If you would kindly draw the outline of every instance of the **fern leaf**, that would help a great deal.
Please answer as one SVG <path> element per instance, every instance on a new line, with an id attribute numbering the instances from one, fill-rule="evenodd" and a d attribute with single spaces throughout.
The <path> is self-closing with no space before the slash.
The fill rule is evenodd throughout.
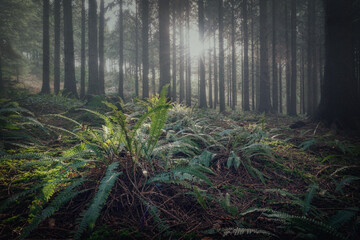
<path id="1" fill-rule="evenodd" d="M 220 230 L 222 233 L 223 237 L 226 237 L 230 235 L 236 236 L 247 235 L 257 234 L 274 237 L 278 238 L 277 236 L 272 233 L 268 231 L 258 229 L 246 228 L 242 228 L 236 227 L 238 228 L 225 228 Z"/>
<path id="2" fill-rule="evenodd" d="M 119 166 L 119 162 L 114 162 L 108 166 L 105 176 L 100 183 L 98 191 L 94 197 L 90 206 L 82 215 L 83 215 L 81 222 L 76 233 L 75 234 L 74 239 L 79 239 L 84 231 L 88 228 L 91 230 L 94 228 L 96 221 L 99 216 L 102 209 L 115 183 L 117 178 L 121 173 L 115 171 L 115 169 Z"/>
<path id="3" fill-rule="evenodd" d="M 355 217 L 359 210 L 359 208 L 350 208 L 348 209 L 340 210 L 330 219 L 329 224 L 332 227 L 337 230 L 343 225 L 345 224 Z"/>
<path id="4" fill-rule="evenodd" d="M 71 199 L 75 197 L 80 192 L 76 191 L 72 191 L 85 181 L 81 178 L 74 182 L 63 191 L 56 196 L 54 200 L 49 204 L 49 206 L 44 209 L 34 217 L 31 221 L 30 225 L 24 228 L 19 238 L 20 239 L 24 239 L 45 219 L 49 217 L 57 211 L 66 203 Z"/>

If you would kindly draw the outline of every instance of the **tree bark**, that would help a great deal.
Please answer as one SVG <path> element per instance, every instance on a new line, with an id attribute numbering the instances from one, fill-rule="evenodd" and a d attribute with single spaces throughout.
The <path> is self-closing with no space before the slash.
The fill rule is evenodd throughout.
<path id="1" fill-rule="evenodd" d="M 205 66 L 204 61 L 205 55 L 203 47 L 202 50 L 199 57 L 200 57 L 200 96 L 199 107 L 201 108 L 205 108 L 207 107 L 206 98 L 206 91 L 205 72 Z M 203 0 L 198 0 L 198 18 L 199 36 L 200 42 L 203 43 L 204 41 L 204 4 Z"/>
<path id="2" fill-rule="evenodd" d="M 213 108 L 213 100 L 212 93 L 213 89 L 212 84 L 212 66 L 211 62 L 212 58 L 211 54 L 211 50 L 209 50 L 209 71 L 208 69 L 209 79 L 208 83 L 209 87 L 209 108 Z"/>
<path id="3" fill-rule="evenodd" d="M 277 38 L 276 37 L 276 26 L 277 28 L 276 21 L 276 16 L 277 10 L 276 12 L 277 7 L 276 2 L 278 0 L 272 0 L 272 78 L 273 82 L 272 91 L 273 109 L 274 113 L 278 113 L 278 78 L 277 74 L 276 49 Z"/>
<path id="4" fill-rule="evenodd" d="M 139 71 L 138 56 L 138 40 L 139 36 L 138 31 L 138 0 L 135 1 L 136 6 L 136 10 L 135 25 L 135 96 L 138 97 L 139 95 L 139 74 L 138 69 Z"/>
<path id="5" fill-rule="evenodd" d="M 224 76 L 224 49 L 223 30 L 223 0 L 218 0 L 219 8 L 218 7 L 219 13 L 219 62 L 219 97 L 220 111 L 221 113 L 225 111 L 225 95 Z"/>
<path id="6" fill-rule="evenodd" d="M 64 23 L 64 45 L 65 67 L 65 74 L 64 89 L 63 94 L 68 94 L 71 96 L 78 98 L 78 95 L 76 85 L 75 72 L 74 49 L 73 34 L 72 11 L 72 1 L 63 1 Z"/>
<path id="7" fill-rule="evenodd" d="M 214 44 L 213 48 L 214 54 L 213 53 L 214 70 L 214 102 L 213 106 L 215 110 L 216 106 L 217 108 L 219 92 L 218 87 L 218 67 L 217 60 L 218 62 L 216 51 L 216 31 L 214 31 L 214 37 L 213 35 L 214 40 Z"/>
<path id="8" fill-rule="evenodd" d="M 243 106 L 242 106 L 244 111 L 248 111 L 250 110 L 249 101 L 249 69 L 248 48 L 248 17 L 247 0 L 243 0 L 243 7 L 242 5 L 243 13 L 243 29 L 244 45 L 243 70 Z"/>
<path id="9" fill-rule="evenodd" d="M 284 14 L 285 20 L 285 60 L 286 64 L 285 69 L 286 92 L 286 110 L 288 115 L 290 113 L 291 99 L 291 90 L 290 92 L 291 86 L 291 81 L 290 57 L 290 50 L 289 37 L 288 30 L 289 32 L 288 15 L 288 0 L 286 0 L 285 3 L 285 10 Z"/>
<path id="10" fill-rule="evenodd" d="M 297 80 L 297 63 L 296 50 L 297 52 L 296 45 L 296 15 L 296 0 L 291 0 L 291 82 L 290 87 L 291 85 L 290 92 L 291 90 L 290 97 L 290 108 L 289 115 L 295 116 L 297 113 L 297 108 L 296 110 L 297 104 L 296 94 Z"/>
<path id="11" fill-rule="evenodd" d="M 118 94 L 120 98 L 124 99 L 124 88 L 123 90 L 124 82 L 124 68 L 123 70 L 124 55 L 123 51 L 124 45 L 124 39 L 123 16 L 123 0 L 120 0 L 119 3 L 120 7 L 119 14 L 119 79 Z"/>
<path id="12" fill-rule="evenodd" d="M 355 129 L 359 130 L 360 106 L 360 100 L 356 92 L 357 83 L 354 76 L 353 45 L 353 36 L 352 19 L 352 10 L 353 6 L 352 1 L 345 1 L 329 0 L 325 2 L 325 55 L 325 63 L 324 84 L 322 90 L 321 99 L 317 117 L 330 125 L 335 122 L 338 128 L 351 129 Z"/>
<path id="13" fill-rule="evenodd" d="M 88 77 L 88 94 L 91 95 L 96 95 L 100 94 L 100 88 L 98 78 L 98 53 L 97 30 L 97 4 L 96 0 L 89 0 L 89 7 L 88 12 L 89 10 L 88 19 L 88 50 L 89 54 L 88 65 L 89 72 Z"/>
<path id="14" fill-rule="evenodd" d="M 81 9 L 81 71 L 80 90 L 80 97 L 82 100 L 85 96 L 85 79 L 86 75 L 85 66 L 86 62 L 85 49 L 85 37 L 86 31 L 85 26 L 86 22 L 85 11 L 85 0 L 82 0 Z"/>
<path id="15" fill-rule="evenodd" d="M 191 82 L 191 66 L 190 47 L 190 39 L 189 41 L 190 35 L 189 31 L 190 29 L 190 0 L 185 0 L 186 16 L 186 21 L 187 37 L 186 35 L 187 41 L 187 46 L 186 57 L 187 61 L 186 80 L 186 104 L 187 106 L 191 106 Z"/>
<path id="16" fill-rule="evenodd" d="M 175 102 L 176 102 L 177 97 L 176 86 L 176 56 L 177 58 L 176 53 L 176 10 L 177 6 L 176 5 L 178 1 L 173 1 L 172 4 L 172 46 L 172 88 L 172 101 Z"/>
<path id="17" fill-rule="evenodd" d="M 181 0 L 179 4 L 179 15 L 180 41 L 180 53 L 179 77 L 180 90 L 179 95 L 179 102 L 182 103 L 184 102 L 185 97 L 184 70 L 184 31 L 183 27 L 184 19 L 183 21 L 184 13 L 184 4 L 182 0 Z"/>
<path id="18" fill-rule="evenodd" d="M 142 29 L 142 58 L 143 70 L 142 68 L 143 73 L 142 75 L 143 79 L 142 81 L 143 85 L 142 98 L 148 98 L 149 96 L 149 80 L 148 76 L 149 70 L 149 55 L 148 42 L 149 22 L 149 1 L 147 0 L 143 0 L 139 3 L 141 3 Z"/>
<path id="19" fill-rule="evenodd" d="M 268 57 L 267 36 L 267 32 L 266 34 L 267 28 L 267 0 L 261 0 L 260 3 L 260 93 L 259 112 L 268 112 L 271 110 L 270 89 L 269 75 L 268 64 Z"/>
<path id="20" fill-rule="evenodd" d="M 50 71 L 50 56 L 49 35 L 49 0 L 44 0 L 43 3 L 43 67 L 42 80 L 42 84 L 41 93 L 45 94 L 49 94 L 50 92 L 50 77 L 49 79 Z"/>
<path id="21" fill-rule="evenodd" d="M 55 0 L 54 3 L 54 94 L 58 94 L 60 90 L 60 25 L 61 5 L 61 1 L 59 0 Z"/>
<path id="22" fill-rule="evenodd" d="M 104 69 L 105 65 L 104 52 L 104 31 L 105 17 L 104 0 L 101 0 L 100 3 L 99 23 L 99 88 L 100 94 L 105 94 L 105 76 Z"/>
<path id="23" fill-rule="evenodd" d="M 170 45 L 169 26 L 170 22 L 169 15 L 169 0 L 158 0 L 159 6 L 159 38 L 160 42 L 159 51 L 160 71 L 160 75 L 159 94 L 165 85 L 170 84 Z M 169 86 L 168 95 L 168 99 L 170 99 L 171 94 Z"/>
<path id="24" fill-rule="evenodd" d="M 236 85 L 237 80 L 236 67 L 237 67 L 236 60 L 236 52 L 235 43 L 236 39 L 235 28 L 235 15 L 234 13 L 235 9 L 234 2 L 232 3 L 233 5 L 231 11 L 231 41 L 232 57 L 231 80 L 232 80 L 231 87 L 232 103 L 231 105 L 233 110 L 235 110 L 235 106 L 237 105 L 237 83 Z"/>

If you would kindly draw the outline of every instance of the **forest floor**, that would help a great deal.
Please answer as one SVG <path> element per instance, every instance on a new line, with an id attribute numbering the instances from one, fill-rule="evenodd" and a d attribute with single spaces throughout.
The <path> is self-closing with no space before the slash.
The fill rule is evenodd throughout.
<path id="1" fill-rule="evenodd" d="M 84 102 L 53 95 L 35 95 L 17 88 L 9 90 L 1 100 L 0 119 L 1 132 L 0 169 L 0 239 L 207 239 L 360 239 L 360 183 L 360 136 L 355 133 L 341 132 L 327 128 L 322 123 L 309 121 L 304 117 L 291 117 L 280 115 L 266 115 L 236 111 L 220 114 L 214 110 L 201 110 L 174 104 L 168 106 L 156 97 L 147 102 L 136 100 L 120 105 L 116 97 L 96 97 Z M 103 101 L 113 102 L 106 105 Z"/>

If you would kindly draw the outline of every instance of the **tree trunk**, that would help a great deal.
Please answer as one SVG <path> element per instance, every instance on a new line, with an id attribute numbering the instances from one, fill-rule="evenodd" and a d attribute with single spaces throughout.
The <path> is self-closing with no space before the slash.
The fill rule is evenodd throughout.
<path id="1" fill-rule="evenodd" d="M 64 89 L 63 93 L 78 98 L 78 95 L 76 85 L 75 73 L 74 50 L 73 33 L 72 12 L 72 1 L 63 1 L 64 23 L 64 45 L 65 67 L 65 74 Z"/>
<path id="2" fill-rule="evenodd" d="M 200 96 L 199 107 L 201 108 L 205 108 L 207 107 L 206 96 L 206 91 L 205 72 L 205 66 L 204 61 L 205 55 L 203 47 L 202 50 L 199 57 L 200 57 Z M 204 4 L 203 0 L 198 0 L 198 16 L 199 36 L 200 42 L 203 43 L 204 41 Z"/>
<path id="3" fill-rule="evenodd" d="M 338 128 L 359 129 L 360 105 L 360 100 L 356 93 L 357 89 L 357 84 L 354 76 L 353 45 L 352 10 L 353 6 L 352 1 L 343 1 L 329 0 L 325 2 L 325 54 L 325 65 L 324 84 L 322 89 L 321 100 L 318 113 L 318 118 L 324 121 L 329 125 L 335 122 Z"/>
<path id="4" fill-rule="evenodd" d="M 297 61 L 296 52 L 296 4 L 296 0 L 291 0 L 291 82 L 290 87 L 291 85 L 290 91 L 291 89 L 290 98 L 290 108 L 289 115 L 295 116 L 297 113 L 296 106 L 297 108 L 296 99 L 297 75 L 297 64 L 296 59 Z"/>
<path id="5" fill-rule="evenodd" d="M 170 84 L 170 45 L 169 26 L 170 22 L 169 15 L 169 0 L 158 0 L 159 6 L 159 40 L 160 44 L 159 49 L 160 73 L 160 75 L 159 94 L 165 85 Z M 169 86 L 168 99 L 170 99 L 171 94 Z"/>
<path id="6" fill-rule="evenodd" d="M 97 31 L 97 4 L 96 0 L 89 0 L 89 4 L 88 25 L 88 53 L 89 51 L 88 67 L 89 71 L 88 75 L 88 94 L 91 95 L 96 95 L 100 94 L 100 89 L 98 79 L 98 54 Z"/>
<path id="7" fill-rule="evenodd" d="M 123 52 L 124 44 L 123 36 L 124 36 L 123 17 L 123 0 L 120 0 L 119 5 L 120 5 L 119 18 L 119 79 L 118 94 L 120 98 L 124 99 L 124 92 L 123 88 L 124 84 L 124 75 L 123 66 L 124 56 Z"/>
<path id="8" fill-rule="evenodd" d="M 104 0 L 101 0 L 100 3 L 99 23 L 99 88 L 100 94 L 105 94 L 105 90 L 104 69 L 105 65 L 104 52 L 104 31 L 105 17 Z"/>
<path id="9" fill-rule="evenodd" d="M 187 49 L 186 53 L 187 57 L 187 61 L 186 80 L 186 104 L 187 106 L 191 106 L 191 66 L 190 47 L 190 39 L 189 41 L 190 35 L 190 0 L 186 0 L 185 2 L 186 10 L 186 18 L 187 24 L 186 22 L 187 36 Z"/>
<path id="10" fill-rule="evenodd" d="M 209 50 L 209 69 L 208 71 L 209 75 L 209 79 L 208 83 L 209 87 L 209 108 L 213 108 L 213 103 L 212 90 L 213 92 L 212 83 L 212 66 L 211 61 L 212 57 L 211 54 L 211 50 Z"/>
<path id="11" fill-rule="evenodd" d="M 54 3 L 54 94 L 58 94 L 60 90 L 60 25 L 61 5 L 61 1 L 59 0 L 55 0 Z"/>
<path id="12" fill-rule="evenodd" d="M 184 102 L 185 95 L 184 78 L 184 32 L 183 25 L 184 19 L 183 21 L 184 13 L 184 5 L 183 1 L 180 1 L 179 14 L 179 18 L 180 38 L 180 58 L 179 75 L 180 91 L 179 98 L 179 102 L 182 103 Z"/>
<path id="13" fill-rule="evenodd" d="M 45 94 L 49 94 L 50 92 L 50 77 L 49 79 L 50 71 L 50 57 L 49 36 L 49 0 L 44 0 L 43 3 L 43 67 L 42 82 L 42 86 L 41 93 Z"/>
<path id="14" fill-rule="evenodd" d="M 139 3 L 141 3 L 142 29 L 142 53 L 143 75 L 142 73 L 143 81 L 142 79 L 143 85 L 142 98 L 145 98 L 144 99 L 149 97 L 149 80 L 148 76 L 149 70 L 149 57 L 148 42 L 149 22 L 149 1 L 147 0 L 143 0 Z"/>
<path id="15" fill-rule="evenodd" d="M 278 80 L 277 71 L 276 52 L 276 45 L 277 41 L 276 34 L 276 26 L 277 28 L 276 21 L 276 16 L 277 10 L 276 12 L 277 7 L 276 2 L 278 0 L 272 0 L 272 78 L 273 82 L 272 91 L 273 109 L 274 113 L 278 113 Z"/>
<path id="16" fill-rule="evenodd" d="M 85 12 L 85 0 L 82 0 L 81 9 L 81 72 L 80 91 L 80 97 L 82 100 L 85 96 L 85 79 L 86 73 L 85 66 L 86 62 L 85 49 L 85 36 L 86 32 L 85 25 L 86 21 Z"/>
<path id="17" fill-rule="evenodd" d="M 282 70 L 281 61 L 279 64 L 279 111 L 282 115 L 283 111 L 283 101 L 282 86 L 283 85 L 282 82 Z"/>
<path id="18" fill-rule="evenodd" d="M 289 37 L 288 30 L 289 32 L 288 15 L 288 0 L 286 0 L 285 3 L 285 11 L 284 15 L 285 19 L 285 49 L 285 54 L 286 70 L 285 68 L 286 74 L 285 72 L 286 90 L 286 106 L 287 114 L 291 113 L 290 112 L 291 100 L 290 101 L 291 95 L 290 87 L 291 83 L 290 78 L 291 74 L 290 63 L 290 52 Z"/>
<path id="19" fill-rule="evenodd" d="M 259 112 L 268 112 L 271 110 L 270 95 L 269 69 L 268 68 L 268 58 L 267 35 L 267 2 L 269 2 L 265 0 L 261 0 L 260 3 L 260 93 Z"/>
<path id="20" fill-rule="evenodd" d="M 237 86 L 236 81 L 237 83 L 236 64 L 236 52 L 235 43 L 236 39 L 235 32 L 235 17 L 234 13 L 235 9 L 234 10 L 235 6 L 233 4 L 231 11 L 231 40 L 232 56 L 231 81 L 232 79 L 231 87 L 232 103 L 231 105 L 233 110 L 235 110 L 235 106 L 237 105 Z"/>
<path id="21" fill-rule="evenodd" d="M 214 37 L 213 35 L 214 40 L 214 44 L 213 48 L 214 54 L 213 58 L 214 64 L 214 103 L 213 105 L 215 110 L 216 106 L 217 108 L 219 92 L 218 89 L 218 69 L 216 49 L 216 31 L 214 31 Z"/>
<path id="22" fill-rule="evenodd" d="M 243 13 L 243 26 L 244 46 L 244 50 L 243 55 L 244 53 L 243 62 L 243 90 L 243 111 L 248 111 L 250 110 L 249 101 L 249 70 L 248 49 L 248 17 L 247 0 L 243 0 L 243 7 L 242 5 Z"/>
<path id="23" fill-rule="evenodd" d="M 224 112 L 225 110 L 225 95 L 224 76 L 224 49 L 223 30 L 223 0 L 218 0 L 219 8 L 218 7 L 219 13 L 219 98 L 220 108 L 220 112 Z"/>
<path id="24" fill-rule="evenodd" d="M 253 13 L 254 15 L 253 6 L 253 1 L 251 1 L 251 9 L 252 13 L 251 22 L 251 64 L 252 80 L 251 78 L 252 86 L 252 111 L 255 111 L 256 104 L 255 101 L 255 59 L 254 57 L 255 53 L 254 28 L 254 18 Z"/>
<path id="25" fill-rule="evenodd" d="M 175 102 L 176 102 L 177 97 L 176 86 L 176 56 L 176 15 L 177 1 L 173 1 L 172 4 L 172 46 L 172 81 L 173 79 L 172 86 L 172 101 Z"/>
<path id="26" fill-rule="evenodd" d="M 313 88 L 314 86 L 314 82 L 316 82 L 316 76 L 314 76 L 314 72 L 315 64 L 314 60 L 315 44 L 315 20 L 316 22 L 315 13 L 315 4 L 313 0 L 308 0 L 308 26 L 307 59 L 307 112 L 309 116 L 314 116 L 316 108 L 314 99 L 314 95 L 316 95 L 317 90 Z"/>
<path id="27" fill-rule="evenodd" d="M 138 31 L 138 0 L 135 1 L 136 6 L 136 10 L 135 25 L 135 96 L 138 97 L 139 95 L 139 75 L 138 68 L 139 70 L 138 57 L 138 40 L 139 36 Z"/>

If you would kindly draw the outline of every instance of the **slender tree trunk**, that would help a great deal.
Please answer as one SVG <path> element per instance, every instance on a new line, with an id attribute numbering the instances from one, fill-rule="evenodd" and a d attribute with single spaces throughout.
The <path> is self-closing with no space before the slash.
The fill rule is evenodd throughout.
<path id="1" fill-rule="evenodd" d="M 135 61 L 135 96 L 138 97 L 139 95 L 139 75 L 138 68 L 139 70 L 138 57 L 138 40 L 139 36 L 138 31 L 138 0 L 135 1 L 136 6 L 136 10 L 135 25 Z"/>
<path id="2" fill-rule="evenodd" d="M 205 72 L 205 65 L 204 61 L 205 55 L 203 48 L 202 50 L 199 57 L 200 57 L 200 96 L 199 107 L 201 108 L 205 108 L 207 107 L 206 98 L 206 91 Z M 203 0 L 198 0 L 198 16 L 199 36 L 200 42 L 203 43 L 204 41 L 204 4 Z"/>
<path id="3" fill-rule="evenodd" d="M 85 0 L 82 0 L 81 9 L 81 68 L 80 87 L 80 97 L 82 100 L 85 96 L 85 81 L 86 73 L 85 66 L 86 62 L 85 47 L 85 38 L 86 30 L 85 23 L 86 25 L 85 8 Z"/>
<path id="4" fill-rule="evenodd" d="M 300 112 L 301 114 L 305 114 L 306 110 L 305 103 L 305 50 L 303 47 L 301 50 L 301 55 L 300 72 Z"/>
<path id="5" fill-rule="evenodd" d="M 88 94 L 91 95 L 96 95 L 100 94 L 100 88 L 98 78 L 98 54 L 97 31 L 97 4 L 96 0 L 89 0 L 89 4 L 88 27 L 88 49 L 89 55 L 88 64 L 89 74 L 88 72 L 89 77 L 88 84 Z"/>
<path id="6" fill-rule="evenodd" d="M 191 90 L 191 66 L 190 47 L 190 4 L 190 0 L 186 0 L 185 2 L 186 10 L 186 18 L 187 24 L 186 22 L 187 36 L 187 51 L 186 53 L 187 57 L 187 61 L 186 80 L 186 104 L 187 106 L 191 106 L 191 99 L 192 95 Z"/>
<path id="7" fill-rule="evenodd" d="M 268 112 L 271 110 L 270 93 L 269 71 L 268 68 L 268 58 L 267 35 L 266 31 L 267 29 L 267 0 L 261 0 L 260 3 L 260 93 L 259 112 Z"/>
<path id="8" fill-rule="evenodd" d="M 64 89 L 63 93 L 78 98 L 78 95 L 76 85 L 75 72 L 74 49 L 73 34 L 72 11 L 72 5 L 71 1 L 63 1 L 64 23 L 64 45 L 65 67 L 65 76 Z"/>
<path id="9" fill-rule="evenodd" d="M 296 0 L 291 0 L 291 82 L 290 87 L 291 85 L 290 92 L 291 90 L 290 97 L 290 109 L 289 115 L 293 116 L 297 114 L 296 105 L 297 107 L 296 100 L 296 96 L 297 76 L 297 64 L 296 59 L 297 61 L 296 54 Z"/>
<path id="10" fill-rule="evenodd" d="M 232 103 L 231 105 L 233 110 L 235 110 L 235 106 L 237 105 L 237 81 L 236 66 L 237 68 L 236 59 L 236 52 L 235 43 L 236 39 L 235 32 L 235 19 L 234 10 L 235 12 L 234 6 L 232 6 L 231 13 L 231 38 L 232 58 L 232 71 L 231 76 L 232 82 L 231 86 L 232 94 L 231 92 L 232 98 Z"/>
<path id="11" fill-rule="evenodd" d="M 176 66 L 176 24 L 176 15 L 177 1 L 173 1 L 172 4 L 172 29 L 173 33 L 172 38 L 172 81 L 173 79 L 172 86 L 172 101 L 175 102 L 176 102 L 177 97 L 176 86 L 176 75 L 177 77 L 176 71 L 177 73 Z"/>
<path id="12" fill-rule="evenodd" d="M 149 58 L 148 53 L 149 55 L 148 42 L 149 22 L 149 1 L 147 0 L 142 0 L 141 2 L 141 6 L 142 14 L 141 12 L 142 18 L 142 53 L 143 75 L 142 73 L 143 81 L 143 92 L 142 97 L 144 98 L 148 98 L 149 96 L 149 80 L 148 76 L 149 70 Z"/>
<path id="13" fill-rule="evenodd" d="M 255 53 L 254 28 L 254 18 L 253 14 L 254 14 L 253 7 L 253 1 L 251 1 L 251 5 L 252 13 L 253 13 L 251 18 L 251 64 L 252 80 L 251 78 L 252 86 L 252 111 L 255 111 L 256 106 L 255 99 L 255 59 L 254 57 Z"/>
<path id="14" fill-rule="evenodd" d="M 4 88 L 3 77 L 2 66 L 1 47 L 0 48 L 0 94 Z"/>
<path id="15" fill-rule="evenodd" d="M 214 44 L 213 48 L 214 54 L 213 58 L 214 66 L 214 105 L 213 103 L 214 109 L 217 107 L 218 101 L 219 92 L 218 87 L 218 67 L 217 60 L 218 62 L 216 51 L 216 31 L 214 31 L 214 37 L 213 35 L 214 40 Z"/>
<path id="16" fill-rule="evenodd" d="M 170 45 L 169 26 L 170 22 L 169 15 L 169 0 L 158 0 L 159 6 L 159 36 L 160 44 L 159 51 L 160 71 L 160 75 L 159 94 L 165 85 L 170 84 Z M 168 99 L 170 99 L 171 94 L 169 86 Z"/>
<path id="17" fill-rule="evenodd" d="M 277 74 L 276 51 L 277 51 L 276 46 L 277 41 L 276 34 L 276 26 L 277 28 L 276 22 L 276 18 L 277 10 L 276 12 L 277 7 L 276 2 L 278 0 L 272 0 L 272 77 L 273 83 L 272 90 L 273 110 L 276 113 L 278 113 L 278 78 Z"/>
<path id="18" fill-rule="evenodd" d="M 184 72 L 184 31 L 183 27 L 184 19 L 183 21 L 184 13 L 184 2 L 182 1 L 180 1 L 179 6 L 180 6 L 179 11 L 179 15 L 180 41 L 180 58 L 179 75 L 180 91 L 179 98 L 179 102 L 182 103 L 184 102 L 185 95 Z"/>
<path id="19" fill-rule="evenodd" d="M 242 5 L 243 13 L 243 28 L 244 44 L 243 71 L 243 106 L 242 106 L 244 111 L 248 111 L 250 110 L 249 101 L 249 70 L 248 49 L 248 17 L 247 0 L 243 0 L 243 7 Z"/>
<path id="20" fill-rule="evenodd" d="M 60 90 L 60 27 L 61 5 L 61 1 L 59 0 L 55 0 L 54 3 L 54 94 L 58 94 Z"/>
<path id="21" fill-rule="evenodd" d="M 104 52 L 104 31 L 105 17 L 104 0 L 101 0 L 100 3 L 99 23 L 99 88 L 100 94 L 105 94 L 105 90 L 104 69 L 105 65 Z"/>
<path id="22" fill-rule="evenodd" d="M 49 78 L 50 72 L 50 56 L 49 35 L 49 0 L 44 0 L 43 3 L 43 65 L 42 86 L 41 93 L 45 94 L 49 94 L 50 92 L 50 76 Z"/>
<path id="23" fill-rule="evenodd" d="M 316 56 L 315 54 L 316 50 L 315 45 L 316 38 L 315 25 L 316 20 L 315 13 L 316 15 L 315 8 L 315 2 L 308 0 L 308 26 L 307 59 L 307 75 L 308 79 L 307 84 L 307 89 L 308 93 L 307 98 L 307 111 L 308 115 L 313 117 L 315 113 L 316 109 L 317 101 L 317 86 L 316 81 L 317 83 L 316 72 L 316 64 L 315 60 Z"/>
<path id="24" fill-rule="evenodd" d="M 224 78 L 224 49 L 223 30 L 223 0 L 218 0 L 219 8 L 218 7 L 219 15 L 219 96 L 220 108 L 220 112 L 224 112 L 225 110 L 225 97 Z"/>
<path id="25" fill-rule="evenodd" d="M 211 61 L 212 57 L 211 54 L 211 50 L 209 50 L 209 71 L 208 69 L 209 79 L 208 83 L 209 87 L 209 107 L 212 108 L 213 108 L 213 103 L 212 90 L 213 92 L 212 83 L 212 66 Z"/>
<path id="26" fill-rule="evenodd" d="M 291 90 L 290 92 L 291 86 L 290 88 L 291 84 L 290 78 L 291 74 L 290 63 L 290 50 L 289 37 L 288 30 L 289 32 L 288 15 L 288 0 L 286 0 L 285 3 L 285 11 L 284 15 L 285 19 L 285 43 L 286 47 L 285 52 L 286 70 L 285 68 L 286 74 L 285 78 L 286 84 L 286 106 L 287 114 L 290 114 L 291 110 L 290 111 L 291 103 L 291 99 L 290 101 L 291 95 Z"/>
<path id="27" fill-rule="evenodd" d="M 123 51 L 124 45 L 124 35 L 123 16 L 123 0 L 120 0 L 119 5 L 120 5 L 119 18 L 119 34 L 120 32 L 119 41 L 119 79 L 118 94 L 120 97 L 120 98 L 124 99 L 124 88 L 123 90 L 124 82 L 124 74 L 123 69 L 124 55 Z"/>
<path id="28" fill-rule="evenodd" d="M 282 85 L 282 70 L 281 61 L 279 64 L 279 112 L 282 113 L 283 113 L 283 99 L 282 88 L 283 90 Z"/>

